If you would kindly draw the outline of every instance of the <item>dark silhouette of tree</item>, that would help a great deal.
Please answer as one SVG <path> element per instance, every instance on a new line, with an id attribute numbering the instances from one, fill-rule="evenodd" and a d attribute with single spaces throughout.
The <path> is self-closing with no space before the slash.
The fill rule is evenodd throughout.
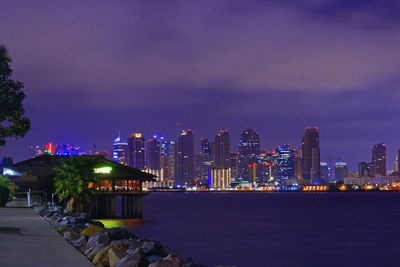
<path id="1" fill-rule="evenodd" d="M 0 46 L 0 146 L 5 146 L 5 139 L 9 137 L 22 138 L 30 130 L 31 126 L 30 120 L 25 115 L 24 117 L 25 111 L 22 102 L 25 97 L 23 90 L 23 83 L 12 79 L 12 71 L 9 64 L 12 60 L 7 55 L 7 51 L 4 46 Z"/>

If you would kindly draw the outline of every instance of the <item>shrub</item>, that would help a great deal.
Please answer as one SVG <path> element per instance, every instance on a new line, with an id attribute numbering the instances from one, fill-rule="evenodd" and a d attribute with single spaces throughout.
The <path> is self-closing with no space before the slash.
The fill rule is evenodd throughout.
<path id="1" fill-rule="evenodd" d="M 8 200 L 10 191 L 9 191 L 8 187 L 4 186 L 0 186 L 0 207 L 5 207 Z"/>

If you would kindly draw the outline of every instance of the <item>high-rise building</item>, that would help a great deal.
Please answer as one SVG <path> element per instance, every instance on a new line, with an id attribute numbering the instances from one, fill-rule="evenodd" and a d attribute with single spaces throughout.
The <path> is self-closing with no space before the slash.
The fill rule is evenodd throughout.
<path id="1" fill-rule="evenodd" d="M 161 146 L 161 140 L 156 138 L 152 138 L 147 141 L 146 146 L 146 168 L 152 170 L 160 170 Z"/>
<path id="2" fill-rule="evenodd" d="M 169 141 L 168 154 L 169 152 L 168 159 L 168 165 L 169 169 L 168 176 L 167 176 L 169 180 L 173 180 L 175 179 L 176 167 L 176 142 L 174 141 Z"/>
<path id="3" fill-rule="evenodd" d="M 274 157 L 274 161 L 276 165 L 275 170 L 275 177 L 280 184 L 285 184 L 287 180 L 288 180 L 295 177 L 295 151 L 294 149 L 290 149 L 289 145 L 281 145 L 276 148 L 273 157 Z"/>
<path id="4" fill-rule="evenodd" d="M 254 130 L 250 129 L 245 129 L 241 134 L 239 138 L 239 160 L 238 181 L 247 181 L 252 182 L 253 178 L 249 166 L 255 164 L 259 163 L 260 155 L 260 143 L 258 134 Z"/>
<path id="5" fill-rule="evenodd" d="M 276 178 L 275 177 L 276 169 L 275 154 L 271 152 L 266 151 L 262 151 L 260 154 L 260 163 L 259 167 L 261 172 L 260 175 L 260 181 L 257 182 L 263 184 L 269 183 L 273 183 L 278 182 Z"/>
<path id="6" fill-rule="evenodd" d="M 396 162 L 395 166 L 396 166 L 395 170 L 396 172 L 400 172 L 400 148 L 398 151 L 398 154 L 396 158 Z"/>
<path id="7" fill-rule="evenodd" d="M 212 159 L 212 151 L 211 146 L 209 140 L 205 138 L 201 138 L 200 140 L 201 144 L 201 154 L 203 155 L 203 159 L 206 161 L 211 161 Z"/>
<path id="8" fill-rule="evenodd" d="M 119 136 L 114 139 L 113 148 L 113 160 L 121 164 L 128 165 L 127 157 L 128 151 L 128 144 L 124 142 L 121 141 L 121 138 L 119 133 Z"/>
<path id="9" fill-rule="evenodd" d="M 319 181 L 320 175 L 320 160 L 319 137 L 319 133 L 317 127 L 307 127 L 302 140 L 302 153 L 303 157 L 302 164 L 302 175 L 303 179 L 308 180 L 313 183 Z"/>
<path id="10" fill-rule="evenodd" d="M 326 162 L 320 162 L 320 184 L 328 184 L 329 182 L 329 172 L 328 163 Z"/>
<path id="11" fill-rule="evenodd" d="M 370 172 L 368 167 L 368 163 L 364 162 L 360 162 L 358 165 L 358 177 L 366 177 L 370 175 Z"/>
<path id="12" fill-rule="evenodd" d="M 142 133 L 132 133 L 130 137 L 128 139 L 128 160 L 129 166 L 140 170 L 144 170 L 145 168 L 145 139 Z"/>
<path id="13" fill-rule="evenodd" d="M 298 179 L 302 179 L 302 148 L 297 148 L 295 151 L 295 177 Z"/>
<path id="14" fill-rule="evenodd" d="M 231 171 L 228 167 L 228 169 L 221 167 L 213 167 L 211 170 L 211 182 L 210 186 L 211 188 L 226 189 L 231 187 Z"/>
<path id="15" fill-rule="evenodd" d="M 212 153 L 213 157 L 213 163 L 214 167 L 222 167 L 226 169 L 229 168 L 230 164 L 230 141 L 228 129 L 224 131 L 220 131 L 215 137 L 215 140 L 213 144 Z"/>
<path id="16" fill-rule="evenodd" d="M 230 157 L 230 161 L 231 177 L 232 182 L 236 182 L 238 179 L 238 174 L 239 158 L 239 154 L 238 152 L 236 153 L 231 153 Z"/>
<path id="17" fill-rule="evenodd" d="M 345 162 L 336 162 L 335 165 L 335 181 L 338 182 L 343 182 L 346 177 L 348 177 L 348 170 L 347 163 Z"/>
<path id="18" fill-rule="evenodd" d="M 377 144 L 373 146 L 372 151 L 372 161 L 373 165 L 372 174 L 374 176 L 378 174 L 383 175 L 381 176 L 386 176 L 386 145 L 384 144 Z"/>
<path id="19" fill-rule="evenodd" d="M 177 185 L 183 186 L 191 181 L 194 177 L 194 137 L 192 132 L 190 129 L 186 131 L 183 131 L 178 137 L 176 152 L 176 164 L 175 181 Z"/>

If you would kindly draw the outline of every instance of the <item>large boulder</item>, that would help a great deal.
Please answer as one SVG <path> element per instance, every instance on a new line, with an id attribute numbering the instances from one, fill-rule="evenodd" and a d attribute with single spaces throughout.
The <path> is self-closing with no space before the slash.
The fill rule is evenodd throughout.
<path id="1" fill-rule="evenodd" d="M 109 251 L 112 247 L 113 248 L 124 251 L 125 255 L 122 256 L 126 256 L 126 252 L 125 252 L 128 248 L 128 246 L 126 242 L 118 241 L 114 241 L 116 242 L 113 242 L 109 245 L 100 250 L 94 257 L 93 260 L 93 264 L 97 266 L 108 266 L 109 264 Z"/>
<path id="2" fill-rule="evenodd" d="M 89 238 L 88 243 L 87 241 L 86 249 L 84 253 L 90 260 L 94 260 L 93 259 L 98 252 L 105 247 L 109 245 L 110 241 L 108 233 L 104 232 L 98 232 Z"/>
<path id="3" fill-rule="evenodd" d="M 125 228 L 121 227 L 117 227 L 115 228 L 110 228 L 105 230 L 108 232 L 110 239 L 110 241 L 117 240 L 134 238 L 136 237 Z"/>
<path id="4" fill-rule="evenodd" d="M 93 236 L 94 234 L 103 230 L 103 228 L 93 224 L 90 225 L 82 230 L 81 235 L 84 236 L 82 235 L 89 237 Z"/>
<path id="5" fill-rule="evenodd" d="M 87 237 L 85 236 L 80 236 L 80 237 L 72 242 L 73 246 L 80 249 L 85 247 L 87 243 Z"/>
<path id="6" fill-rule="evenodd" d="M 75 240 L 81 237 L 80 236 L 80 235 L 73 231 L 69 231 L 65 232 L 63 236 L 66 240 L 70 241 Z"/>
<path id="7" fill-rule="evenodd" d="M 131 251 L 116 264 L 115 267 L 141 267 L 148 266 L 148 263 L 141 248 L 138 248 L 133 251 Z M 129 251 L 128 249 L 127 253 Z"/>
<path id="8" fill-rule="evenodd" d="M 152 262 L 149 266 L 150 267 L 182 267 L 184 264 L 184 262 L 179 256 L 170 254 L 170 255 L 159 261 Z"/>
<path id="9" fill-rule="evenodd" d="M 126 251 L 124 249 L 120 249 L 113 247 L 111 247 L 108 252 L 109 264 L 110 267 L 115 267 L 120 260 L 127 255 Z"/>

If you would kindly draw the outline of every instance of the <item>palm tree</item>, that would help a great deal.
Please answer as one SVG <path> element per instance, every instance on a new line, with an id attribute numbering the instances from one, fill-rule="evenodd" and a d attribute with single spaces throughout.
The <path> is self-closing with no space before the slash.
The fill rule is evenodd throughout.
<path id="1" fill-rule="evenodd" d="M 95 192 L 93 188 L 89 188 L 89 183 L 96 182 L 93 171 L 93 169 L 96 163 L 96 160 L 92 158 L 72 156 L 61 161 L 61 165 L 55 168 L 57 172 L 55 179 L 55 192 L 61 201 L 68 198 L 67 205 L 67 209 L 71 214 L 77 215 L 83 212 L 89 212 L 89 204 L 90 198 Z"/>

